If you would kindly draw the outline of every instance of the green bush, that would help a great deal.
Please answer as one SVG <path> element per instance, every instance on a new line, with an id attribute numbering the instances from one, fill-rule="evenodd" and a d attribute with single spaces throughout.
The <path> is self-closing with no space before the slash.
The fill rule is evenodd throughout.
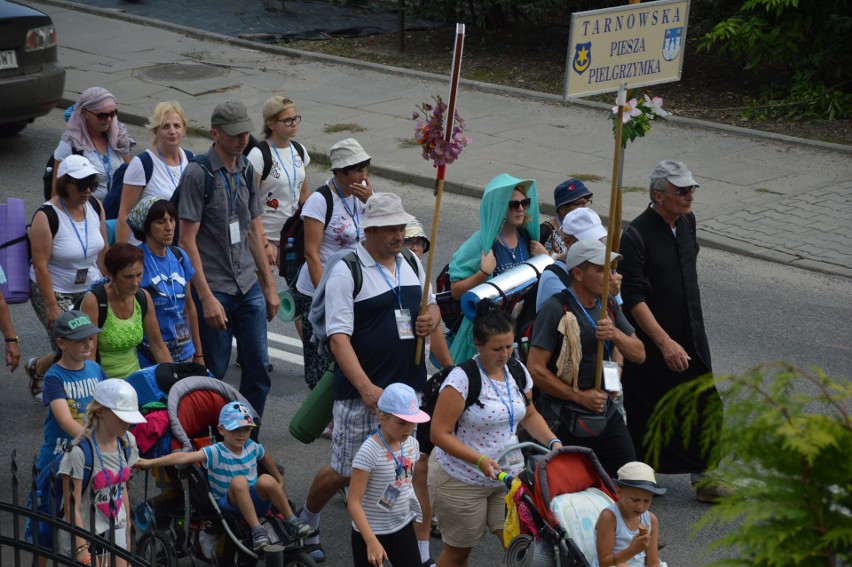
<path id="1" fill-rule="evenodd" d="M 816 118 L 834 119 L 852 117 L 852 93 L 852 59 L 848 56 L 852 48 L 852 7 L 848 0 L 745 0 L 735 14 L 719 22 L 700 39 L 699 50 L 713 51 L 731 57 L 746 69 L 759 69 L 776 74 L 777 79 L 754 105 L 752 115 L 787 119 Z"/>
<path id="2" fill-rule="evenodd" d="M 791 567 L 834 566 L 852 561 L 852 418 L 850 414 L 852 382 L 845 379 L 832 380 L 818 369 L 806 370 L 784 363 L 759 366 L 740 376 L 706 376 L 682 385 L 671 391 L 660 401 L 650 422 L 646 442 L 650 444 L 648 459 L 653 467 L 663 442 L 677 431 L 688 433 L 701 420 L 710 423 L 704 430 L 716 432 L 722 423 L 722 434 L 717 444 L 705 444 L 704 449 L 713 452 L 711 460 L 724 459 L 723 470 L 709 473 L 710 479 L 719 478 L 733 483 L 737 490 L 721 499 L 696 525 L 696 529 L 721 526 L 734 527 L 711 544 L 711 548 L 724 548 L 737 558 L 719 560 L 711 564 L 759 567 Z M 698 415 L 697 400 L 715 385 L 724 395 L 724 420 L 719 406 L 709 406 L 703 415 Z"/>

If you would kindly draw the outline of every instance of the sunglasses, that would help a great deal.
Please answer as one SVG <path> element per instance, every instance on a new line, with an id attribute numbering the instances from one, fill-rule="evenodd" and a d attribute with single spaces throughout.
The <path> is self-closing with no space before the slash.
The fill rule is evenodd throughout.
<path id="1" fill-rule="evenodd" d="M 80 193 L 87 190 L 93 191 L 98 188 L 99 183 L 97 179 L 87 182 L 84 180 L 79 180 L 73 183 L 73 184 Z"/>
<path id="2" fill-rule="evenodd" d="M 292 126 L 301 123 L 301 116 L 297 114 L 297 116 L 285 118 L 276 120 L 276 122 L 282 123 L 286 126 Z"/>
<path id="3" fill-rule="evenodd" d="M 106 121 L 106 120 L 115 118 L 118 115 L 116 110 L 109 112 L 102 112 L 96 113 L 87 109 L 82 109 L 85 111 L 95 116 L 98 120 L 102 121 Z"/>
<path id="4" fill-rule="evenodd" d="M 522 200 L 513 200 L 509 201 L 508 206 L 509 210 L 517 210 L 521 208 L 528 209 L 531 203 L 531 198 L 526 198 Z"/>
<path id="5" fill-rule="evenodd" d="M 682 197 L 692 194 L 697 190 L 697 186 L 690 186 L 686 187 L 681 188 L 677 187 L 672 187 L 676 190 L 672 191 L 666 191 L 667 194 L 676 195 Z"/>

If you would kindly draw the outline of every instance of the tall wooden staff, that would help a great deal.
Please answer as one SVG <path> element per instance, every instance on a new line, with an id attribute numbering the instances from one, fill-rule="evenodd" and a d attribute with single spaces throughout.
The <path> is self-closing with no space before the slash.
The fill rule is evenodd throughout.
<path id="1" fill-rule="evenodd" d="M 457 24 L 452 65 L 450 79 L 450 85 L 444 129 L 444 138 L 448 143 L 451 139 L 454 123 L 457 91 L 459 81 L 465 30 L 465 24 Z M 432 222 L 430 245 L 430 253 L 428 258 L 425 279 L 428 290 L 431 285 L 432 277 L 433 262 L 435 254 L 440 211 L 446 168 L 446 164 L 440 164 L 437 168 L 435 191 L 435 209 Z M 418 336 L 417 340 L 414 363 L 418 365 L 421 361 L 423 348 L 423 337 Z M 424 293 L 421 303 L 419 315 L 424 315 L 427 309 L 429 293 Z"/>
<path id="2" fill-rule="evenodd" d="M 613 249 L 618 246 L 620 235 L 621 205 L 620 176 L 622 149 L 623 111 L 626 100 L 626 85 L 622 84 L 618 91 L 617 100 L 618 110 L 616 120 L 615 143 L 615 150 L 613 162 L 612 182 L 610 202 L 607 235 L 603 289 L 601 297 L 601 317 L 605 316 L 609 292 L 610 268 L 611 263 L 610 259 Z M 595 389 L 601 389 L 604 348 L 604 341 L 598 340 L 595 373 Z"/>

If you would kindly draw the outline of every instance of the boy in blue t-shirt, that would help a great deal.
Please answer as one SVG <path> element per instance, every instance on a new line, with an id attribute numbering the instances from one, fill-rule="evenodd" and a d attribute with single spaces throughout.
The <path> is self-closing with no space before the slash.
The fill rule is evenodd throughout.
<path id="1" fill-rule="evenodd" d="M 102 331 L 94 325 L 88 315 L 80 311 L 71 310 L 60 314 L 55 323 L 56 344 L 62 357 L 48 369 L 44 377 L 43 404 L 49 408 L 44 423 L 44 441 L 39 453 L 36 466 L 40 470 L 49 465 L 54 456 L 62 451 L 66 443 L 82 434 L 84 430 L 87 409 L 93 398 L 95 386 L 107 377 L 99 365 L 89 359 L 94 349 L 94 336 Z"/>
<path id="2" fill-rule="evenodd" d="M 243 517 L 251 529 L 254 550 L 260 550 L 271 544 L 267 532 L 260 524 L 258 516 L 265 515 L 273 504 L 285 519 L 285 527 L 290 535 L 301 538 L 309 536 L 313 531 L 309 525 L 294 515 L 288 501 L 284 486 L 284 479 L 272 458 L 261 445 L 250 439 L 251 430 L 256 426 L 249 410 L 244 404 L 232 401 L 225 404 L 220 411 L 218 430 L 223 437 L 223 441 L 194 452 L 177 452 L 153 459 L 139 459 L 133 464 L 134 469 L 148 469 L 155 466 L 169 466 L 185 464 L 200 463 L 208 470 L 208 480 L 211 491 L 216 498 L 221 509 Z M 259 462 L 270 473 L 257 475 Z"/>

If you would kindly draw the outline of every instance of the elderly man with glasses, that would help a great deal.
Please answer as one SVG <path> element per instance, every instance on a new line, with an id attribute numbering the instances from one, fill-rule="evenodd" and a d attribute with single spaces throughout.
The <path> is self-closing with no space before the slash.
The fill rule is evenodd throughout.
<path id="1" fill-rule="evenodd" d="M 624 260 L 617 266 L 623 277 L 622 288 L 623 308 L 645 346 L 646 360 L 641 364 L 625 361 L 622 378 L 629 430 L 639 459 L 645 461 L 643 441 L 648 422 L 658 401 L 672 388 L 713 371 L 701 304 L 696 263 L 699 248 L 696 237 L 696 223 L 692 208 L 694 193 L 698 186 L 688 168 L 682 162 L 666 160 L 659 163 L 651 174 L 649 207 L 628 225 L 624 231 L 620 250 Z M 705 424 L 701 422 L 693 428 L 689 443 L 685 445 L 680 431 L 674 432 L 669 443 L 664 446 L 658 472 L 668 474 L 692 473 L 694 483 L 710 465 L 700 449 L 699 438 L 704 435 Z M 714 501 L 720 488 L 699 486 L 697 493 L 698 500 Z M 703 401 L 707 404 L 722 403 L 714 389 Z"/>

